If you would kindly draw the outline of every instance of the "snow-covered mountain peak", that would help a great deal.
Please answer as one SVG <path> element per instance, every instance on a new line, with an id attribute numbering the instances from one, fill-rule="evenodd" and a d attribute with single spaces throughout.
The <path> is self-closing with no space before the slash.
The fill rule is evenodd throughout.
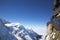
<path id="1" fill-rule="evenodd" d="M 13 23 L 0 19 L 0 35 L 1 39 L 0 40 L 37 40 L 41 39 L 41 35 L 38 34 L 32 30 L 28 29 L 27 29 L 22 25 L 19 23 Z"/>

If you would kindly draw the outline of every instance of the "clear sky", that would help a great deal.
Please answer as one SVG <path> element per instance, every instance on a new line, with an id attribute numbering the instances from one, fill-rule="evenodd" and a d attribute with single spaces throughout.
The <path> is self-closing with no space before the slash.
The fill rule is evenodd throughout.
<path id="1" fill-rule="evenodd" d="M 19 22 L 25 25 L 33 25 L 37 26 L 35 25 L 43 26 L 44 24 L 44 27 L 51 16 L 52 15 L 53 1 L 54 0 L 0 0 L 0 17 L 12 22 Z"/>

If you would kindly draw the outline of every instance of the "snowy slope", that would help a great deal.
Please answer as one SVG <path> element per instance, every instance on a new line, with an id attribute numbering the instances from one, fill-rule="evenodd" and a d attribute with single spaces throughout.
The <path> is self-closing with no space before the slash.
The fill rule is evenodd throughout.
<path id="1" fill-rule="evenodd" d="M 10 34 L 8 30 L 4 24 L 5 24 L 5 20 L 4 22 L 1 18 L 0 20 L 0 40 L 17 40 L 17 39 L 14 35 Z"/>

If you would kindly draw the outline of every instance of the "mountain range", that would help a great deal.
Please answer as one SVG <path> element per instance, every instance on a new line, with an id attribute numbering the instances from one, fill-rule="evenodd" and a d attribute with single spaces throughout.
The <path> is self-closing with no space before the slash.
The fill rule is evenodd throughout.
<path id="1" fill-rule="evenodd" d="M 38 40 L 42 39 L 42 35 L 37 34 L 36 32 L 31 29 L 26 29 L 23 25 L 19 25 L 15 23 L 9 22 L 3 19 L 0 19 L 0 40 Z"/>

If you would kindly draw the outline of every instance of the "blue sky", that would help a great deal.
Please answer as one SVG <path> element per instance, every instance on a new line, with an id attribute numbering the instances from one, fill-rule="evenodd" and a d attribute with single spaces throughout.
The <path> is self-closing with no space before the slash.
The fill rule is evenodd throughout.
<path id="1" fill-rule="evenodd" d="M 50 17 L 51 17 L 52 13 L 53 4 L 53 0 L 0 0 L 0 17 L 12 22 L 19 22 L 23 24 L 24 25 L 30 25 L 28 26 L 32 25 L 45 26 Z"/>

